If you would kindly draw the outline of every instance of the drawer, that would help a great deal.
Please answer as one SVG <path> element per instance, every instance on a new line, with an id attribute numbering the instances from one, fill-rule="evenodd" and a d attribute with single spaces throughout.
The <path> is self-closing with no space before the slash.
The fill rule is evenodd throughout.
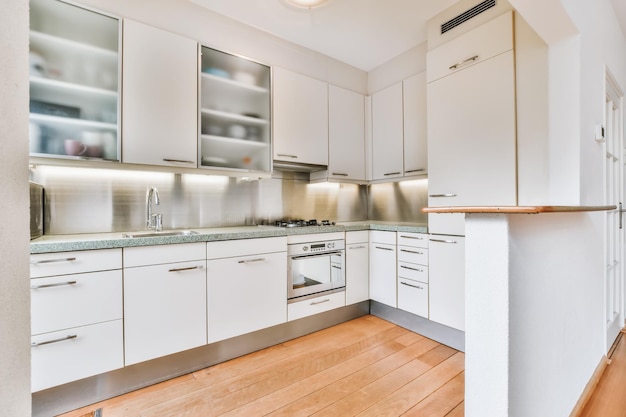
<path id="1" fill-rule="evenodd" d="M 123 367 L 123 324 L 121 320 L 107 322 L 39 335 L 31 337 L 31 390 L 34 392 L 55 386 L 117 369 Z"/>
<path id="2" fill-rule="evenodd" d="M 428 284 L 401 278 L 398 281 L 398 308 L 403 310 L 423 317 L 428 318 L 429 307 Z"/>
<path id="3" fill-rule="evenodd" d="M 288 305 L 288 321 L 290 321 L 309 316 L 341 307 L 345 305 L 345 291 L 334 293 L 289 304 Z"/>
<path id="4" fill-rule="evenodd" d="M 42 254 L 33 254 L 30 258 L 30 274 L 31 278 L 48 276 L 63 275 L 105 270 L 122 269 L 122 249 L 105 249 L 103 250 L 97 250 L 66 252 Z"/>
<path id="5" fill-rule="evenodd" d="M 362 231 L 350 231 L 345 233 L 345 241 L 346 245 L 356 243 L 367 243 L 369 240 L 369 232 L 366 230 Z"/>
<path id="6" fill-rule="evenodd" d="M 398 246 L 398 261 L 406 262 L 416 264 L 424 265 L 428 265 L 428 249 L 402 246 Z"/>
<path id="7" fill-rule="evenodd" d="M 385 244 L 396 245 L 396 232 L 380 231 L 370 231 L 370 236 L 369 234 L 370 239 L 369 241 L 373 243 L 380 243 Z"/>
<path id="8" fill-rule="evenodd" d="M 400 246 L 407 246 L 423 248 L 428 248 L 428 235 L 420 233 L 398 232 L 397 237 L 397 244 Z"/>
<path id="9" fill-rule="evenodd" d="M 213 242 L 208 242 L 206 255 L 207 259 L 215 259 L 245 256 L 267 253 L 283 252 L 287 251 L 287 237 L 273 237 L 271 238 L 245 239 Z"/>
<path id="10" fill-rule="evenodd" d="M 427 82 L 431 82 L 479 63 L 507 51 L 512 50 L 513 46 L 513 12 L 508 12 L 428 52 L 427 57 Z"/>
<path id="11" fill-rule="evenodd" d="M 407 263 L 402 262 L 398 262 L 398 277 L 405 278 L 425 283 L 429 283 L 428 271 L 428 267 L 423 265 Z"/>
<path id="12" fill-rule="evenodd" d="M 123 256 L 124 268 L 140 266 L 200 260 L 206 259 L 206 243 L 202 242 L 194 243 L 166 245 L 124 248 Z"/>
<path id="13" fill-rule="evenodd" d="M 122 295 L 122 270 L 109 271 L 31 279 L 31 334 L 35 335 L 70 328 L 123 318 Z"/>

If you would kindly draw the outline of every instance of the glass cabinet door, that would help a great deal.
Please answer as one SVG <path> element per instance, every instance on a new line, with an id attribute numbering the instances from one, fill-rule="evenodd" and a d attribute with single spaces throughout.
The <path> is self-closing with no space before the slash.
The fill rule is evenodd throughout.
<path id="1" fill-rule="evenodd" d="M 72 159 L 84 159 L 119 160 L 118 142 L 119 88 L 119 53 L 120 32 L 118 19 L 107 16 L 56 0 L 30 0 L 30 113 L 29 140 L 31 156 L 56 157 Z"/>
<path id="2" fill-rule="evenodd" d="M 270 94 L 270 68 L 251 61 L 203 46 L 201 50 L 200 101 L 200 115 L 199 166 L 204 167 L 235 169 L 269 172 L 271 155 Z"/>

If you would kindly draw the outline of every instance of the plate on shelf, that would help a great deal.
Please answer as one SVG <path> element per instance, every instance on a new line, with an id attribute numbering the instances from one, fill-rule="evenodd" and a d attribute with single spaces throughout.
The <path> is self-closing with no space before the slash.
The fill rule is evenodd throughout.
<path id="1" fill-rule="evenodd" d="M 220 157 L 212 156 L 204 156 L 206 157 L 202 157 L 201 161 L 203 165 L 218 166 L 225 166 L 228 164 L 228 160 L 224 158 Z"/>

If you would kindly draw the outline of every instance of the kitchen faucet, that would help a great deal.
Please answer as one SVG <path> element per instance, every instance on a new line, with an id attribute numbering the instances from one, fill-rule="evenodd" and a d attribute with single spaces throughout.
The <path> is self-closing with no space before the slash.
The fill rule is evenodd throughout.
<path id="1" fill-rule="evenodd" d="M 162 213 L 152 213 L 152 202 L 156 205 L 160 205 L 160 200 L 158 191 L 156 187 L 150 187 L 147 192 L 146 199 L 146 222 L 148 230 L 154 230 L 158 232 L 162 230 Z"/>

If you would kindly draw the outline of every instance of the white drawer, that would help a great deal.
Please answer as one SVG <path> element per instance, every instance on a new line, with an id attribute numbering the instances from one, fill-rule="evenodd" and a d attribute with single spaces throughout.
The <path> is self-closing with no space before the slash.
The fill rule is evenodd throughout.
<path id="1" fill-rule="evenodd" d="M 428 52 L 427 57 L 427 83 L 433 81 L 481 62 L 507 51 L 513 49 L 513 12 L 508 12 Z"/>
<path id="2" fill-rule="evenodd" d="M 349 231 L 345 233 L 345 241 L 346 245 L 356 243 L 367 243 L 369 240 L 369 234 L 367 230 L 363 230 L 365 231 Z"/>
<path id="3" fill-rule="evenodd" d="M 122 268 L 122 249 L 105 249 L 103 250 L 97 250 L 65 252 L 42 254 L 31 254 L 30 273 L 31 278 L 49 276 L 72 274 L 87 272 L 117 269 Z"/>
<path id="4" fill-rule="evenodd" d="M 124 255 L 123 259 L 125 268 L 130 267 L 190 261 L 199 260 L 204 260 L 206 257 L 206 243 L 202 242 L 197 243 L 175 244 L 169 245 L 151 246 L 124 248 Z"/>
<path id="5" fill-rule="evenodd" d="M 287 237 L 272 237 L 270 238 L 247 239 L 212 242 L 207 242 L 207 251 L 206 255 L 207 259 L 215 259 L 244 256 L 267 253 L 283 252 L 287 251 Z"/>
<path id="6" fill-rule="evenodd" d="M 405 278 L 425 283 L 429 283 L 428 272 L 428 267 L 423 265 L 407 263 L 403 262 L 398 262 L 398 277 Z"/>
<path id="7" fill-rule="evenodd" d="M 401 278 L 398 278 L 398 308 L 417 315 L 428 318 L 429 305 L 428 288 L 428 284 Z"/>
<path id="8" fill-rule="evenodd" d="M 406 262 L 416 264 L 424 265 L 428 265 L 428 249 L 402 246 L 398 246 L 398 261 Z"/>
<path id="9" fill-rule="evenodd" d="M 64 329 L 119 319 L 123 318 L 122 297 L 122 270 L 109 271 L 31 279 L 31 334 L 35 335 Z"/>
<path id="10" fill-rule="evenodd" d="M 345 305 L 345 291 L 334 293 L 289 304 L 288 305 L 288 321 L 290 321 L 309 316 L 341 307 Z"/>
<path id="11" fill-rule="evenodd" d="M 32 377 L 31 386 L 32 393 L 38 391 L 55 386 L 117 369 L 123 367 L 123 324 L 121 319 L 102 323 L 34 336 L 31 339 L 31 373 Z M 41 345 L 32 346 L 37 343 Z"/>
<path id="12" fill-rule="evenodd" d="M 370 231 L 370 236 L 369 234 L 370 239 L 369 241 L 373 243 L 380 243 L 385 244 L 396 245 L 396 232 L 382 231 Z"/>
<path id="13" fill-rule="evenodd" d="M 408 246 L 424 248 L 428 248 L 428 235 L 420 233 L 398 232 L 397 237 L 397 244 L 400 246 Z"/>

